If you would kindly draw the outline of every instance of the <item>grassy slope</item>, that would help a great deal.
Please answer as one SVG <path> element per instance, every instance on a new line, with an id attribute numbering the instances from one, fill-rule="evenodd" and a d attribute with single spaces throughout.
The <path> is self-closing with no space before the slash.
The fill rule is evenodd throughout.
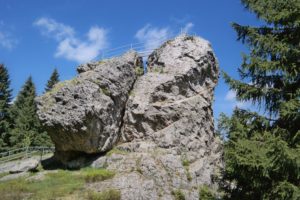
<path id="1" fill-rule="evenodd" d="M 79 171 L 74 171 L 60 170 L 57 172 L 48 172 L 42 180 L 29 180 L 25 178 L 20 178 L 8 181 L 0 182 L 0 195 L 2 200 L 27 199 L 37 200 L 58 199 L 63 199 L 66 197 L 74 195 L 79 199 L 102 200 L 107 200 L 109 199 L 116 200 L 120 199 L 120 191 L 113 189 L 99 193 L 91 191 L 87 191 L 84 187 L 86 183 L 102 181 L 114 177 L 114 172 L 103 169 L 97 169 L 87 168 Z"/>

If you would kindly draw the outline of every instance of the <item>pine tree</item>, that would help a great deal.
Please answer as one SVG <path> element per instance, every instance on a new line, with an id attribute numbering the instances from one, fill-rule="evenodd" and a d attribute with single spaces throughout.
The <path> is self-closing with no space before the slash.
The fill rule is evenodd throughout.
<path id="1" fill-rule="evenodd" d="M 31 77 L 29 77 L 22 88 L 17 97 L 11 109 L 11 115 L 14 120 L 13 128 L 11 132 L 10 141 L 12 147 L 36 146 L 40 146 L 49 145 L 50 140 L 46 133 L 41 130 L 41 126 L 40 122 L 36 113 L 37 109 L 35 101 L 36 93 L 36 89 Z"/>
<path id="2" fill-rule="evenodd" d="M 55 84 L 59 82 L 59 75 L 57 69 L 55 68 L 50 78 L 47 83 L 45 90 L 45 92 L 47 92 L 51 90 L 54 86 Z"/>
<path id="3" fill-rule="evenodd" d="M 8 147 L 9 143 L 9 132 L 10 120 L 8 112 L 9 111 L 10 103 L 12 99 L 12 94 L 11 96 L 12 91 L 10 88 L 10 81 L 8 71 L 4 64 L 0 64 L 0 152 L 5 150 Z"/>
<path id="4" fill-rule="evenodd" d="M 300 82 L 300 0 L 242 0 L 243 5 L 266 24 L 259 27 L 244 26 L 234 23 L 233 27 L 238 35 L 238 39 L 249 47 L 250 53 L 243 55 L 243 62 L 238 71 L 242 80 L 235 80 L 224 73 L 224 78 L 232 90 L 236 91 L 238 100 L 251 102 L 265 112 L 261 114 L 247 110 L 235 109 L 231 117 L 222 115 L 219 122 L 219 130 L 226 134 L 224 158 L 225 162 L 224 177 L 224 188 L 228 195 L 227 198 L 232 199 L 300 199 Z"/>

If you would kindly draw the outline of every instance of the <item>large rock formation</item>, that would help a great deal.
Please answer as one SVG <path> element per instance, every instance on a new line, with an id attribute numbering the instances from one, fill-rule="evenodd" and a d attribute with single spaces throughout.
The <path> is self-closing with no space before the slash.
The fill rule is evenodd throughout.
<path id="1" fill-rule="evenodd" d="M 132 51 L 120 57 L 115 58 L 94 63 L 86 64 L 78 67 L 79 75 L 73 79 L 58 84 L 49 92 L 37 99 L 38 111 L 39 118 L 55 144 L 57 158 L 62 161 L 66 162 L 82 153 L 91 153 L 104 152 L 112 148 L 118 139 L 129 91 L 131 90 L 136 79 L 135 67 L 141 67 L 142 61 L 135 52 Z"/>
<path id="2" fill-rule="evenodd" d="M 206 40 L 196 37 L 181 35 L 172 40 L 166 42 L 149 56 L 147 63 L 148 73 L 137 78 L 134 72 L 134 66 L 140 66 L 141 59 L 133 53 L 98 64 L 87 64 L 79 67 L 80 74 L 74 83 L 69 83 L 61 88 L 57 86 L 54 90 L 38 99 L 39 105 L 39 115 L 55 143 L 59 160 L 64 161 L 65 152 L 83 152 L 87 153 L 102 152 L 114 148 L 106 154 L 91 162 L 92 167 L 107 168 L 116 172 L 116 176 L 112 179 L 97 183 L 90 184 L 89 188 L 99 191 L 110 188 L 115 188 L 121 190 L 121 198 L 125 200 L 146 199 L 174 199 L 174 192 L 181 193 L 188 199 L 199 199 L 199 187 L 206 184 L 212 188 L 216 187 L 215 179 L 222 164 L 221 157 L 221 143 L 214 133 L 214 128 L 212 106 L 214 88 L 218 79 L 218 64 L 210 45 Z M 105 92 L 98 92 L 105 85 Z M 44 106 L 49 101 L 50 105 Z M 70 163 L 69 158 L 66 164 Z"/>

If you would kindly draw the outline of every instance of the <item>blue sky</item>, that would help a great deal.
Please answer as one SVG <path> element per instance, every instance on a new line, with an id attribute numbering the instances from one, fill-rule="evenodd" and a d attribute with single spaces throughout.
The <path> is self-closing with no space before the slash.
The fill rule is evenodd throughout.
<path id="1" fill-rule="evenodd" d="M 146 48 L 157 45 L 157 38 L 167 38 L 177 35 L 182 29 L 202 37 L 210 41 L 219 60 L 220 68 L 238 79 L 237 68 L 241 62 L 241 53 L 247 51 L 246 47 L 236 40 L 236 34 L 230 25 L 231 21 L 247 25 L 255 25 L 259 24 L 255 16 L 244 9 L 239 0 L 212 0 L 208 1 L 200 0 L 153 0 L 149 1 L 133 0 L 53 0 L 49 1 L 33 0 L 22 1 L 18 0 L 0 0 L 0 59 L 8 68 L 12 82 L 13 95 L 15 96 L 30 74 L 36 85 L 38 94 L 42 93 L 49 77 L 55 66 L 59 71 L 61 80 L 71 79 L 76 73 L 76 66 L 81 63 L 98 58 L 103 50 L 112 48 L 131 43 L 143 42 Z M 221 78 L 215 92 L 214 112 L 216 118 L 221 111 L 229 114 L 235 106 L 248 107 L 247 103 L 236 102 L 234 92 L 228 90 L 227 86 Z"/>

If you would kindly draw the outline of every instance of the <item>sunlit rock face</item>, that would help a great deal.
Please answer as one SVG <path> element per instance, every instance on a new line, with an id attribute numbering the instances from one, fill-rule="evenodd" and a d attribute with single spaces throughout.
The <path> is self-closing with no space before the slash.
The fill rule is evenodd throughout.
<path id="1" fill-rule="evenodd" d="M 199 200 L 199 186 L 206 185 L 212 188 L 217 188 L 216 179 L 222 166 L 222 145 L 219 139 L 215 135 L 212 106 L 214 89 L 218 81 L 219 71 L 218 63 L 209 42 L 199 37 L 181 35 L 168 41 L 152 52 L 147 61 L 147 73 L 141 76 L 135 75 L 142 67 L 142 60 L 135 52 L 130 52 L 122 56 L 97 63 L 89 63 L 78 67 L 79 75 L 71 81 L 58 85 L 50 92 L 37 99 L 40 119 L 56 145 L 56 158 L 69 167 L 79 167 L 82 163 L 97 168 L 106 168 L 116 172 L 115 176 L 111 179 L 89 185 L 89 188 L 99 191 L 114 188 L 121 191 L 121 199 L 127 200 L 150 199 L 174 200 L 173 191 L 180 190 L 186 199 Z M 100 152 L 104 153 L 88 160 L 89 155 Z M 107 153 L 111 148 L 115 148 Z"/>
<path id="2" fill-rule="evenodd" d="M 112 148 L 118 140 L 126 103 L 129 92 L 132 88 L 137 77 L 135 71 L 135 67 L 141 67 L 142 61 L 136 52 L 130 51 L 122 56 L 94 63 L 89 63 L 78 67 L 79 74 L 72 80 L 59 83 L 49 92 L 37 98 L 38 111 L 38 115 L 44 127 L 50 135 L 56 147 L 56 156 L 62 161 L 68 161 L 78 154 L 85 153 L 89 154 L 92 153 L 104 152 Z"/>

